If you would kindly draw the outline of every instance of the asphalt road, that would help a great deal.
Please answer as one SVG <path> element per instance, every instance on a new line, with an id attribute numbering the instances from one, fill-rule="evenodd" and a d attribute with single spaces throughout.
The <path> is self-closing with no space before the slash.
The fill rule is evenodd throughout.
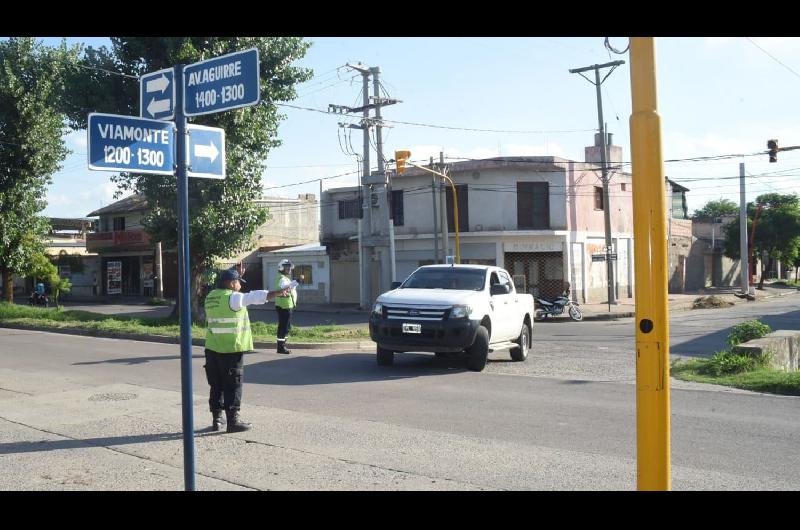
<path id="1" fill-rule="evenodd" d="M 536 343 L 527 363 L 512 363 L 507 351 L 493 352 L 484 373 L 466 372 L 460 359 L 439 359 L 427 354 L 398 354 L 393 367 L 378 367 L 371 351 L 297 350 L 289 357 L 269 351 L 246 355 L 244 413 L 256 423 L 267 447 L 282 447 L 297 454 L 331 457 L 357 476 L 354 488 L 419 489 L 421 482 L 382 482 L 381 475 L 402 473 L 404 477 L 425 477 L 425 486 L 447 489 L 635 489 L 636 441 L 632 319 L 615 322 L 552 322 L 535 326 Z M 800 457 L 795 446 L 800 433 L 799 398 L 758 394 L 672 380 L 672 468 L 674 489 L 800 489 Z M 41 386 L 48 377 L 80 386 L 123 383 L 158 390 L 180 391 L 178 347 L 170 345 L 0 329 L 0 377 L 14 377 L 19 385 L 30 379 L 29 394 L 54 391 Z M 738 306 L 731 309 L 683 312 L 672 316 L 673 353 L 703 355 L 724 344 L 726 329 L 738 321 L 760 315 L 775 328 L 797 329 L 800 297 L 790 296 L 773 302 Z M 202 368 L 202 348 L 194 348 L 193 387 L 200 408 L 207 388 Z M 304 478 L 302 488 L 331 487 L 331 477 L 313 473 Z M 208 419 L 197 413 L 198 426 Z"/>

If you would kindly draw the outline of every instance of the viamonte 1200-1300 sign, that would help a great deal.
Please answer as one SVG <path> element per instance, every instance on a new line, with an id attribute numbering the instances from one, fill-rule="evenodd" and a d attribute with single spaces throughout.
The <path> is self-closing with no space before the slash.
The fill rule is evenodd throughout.
<path id="1" fill-rule="evenodd" d="M 88 117 L 88 152 L 90 169 L 100 170 L 173 175 L 174 171 L 174 124 L 170 122 L 98 113 L 91 113 Z"/>

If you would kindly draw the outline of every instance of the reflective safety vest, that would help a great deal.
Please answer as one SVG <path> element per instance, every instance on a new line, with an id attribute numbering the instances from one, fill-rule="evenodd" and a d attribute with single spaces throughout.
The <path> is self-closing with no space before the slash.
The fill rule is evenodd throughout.
<path id="1" fill-rule="evenodd" d="M 285 309 L 293 309 L 296 305 L 296 299 L 297 295 L 295 289 L 291 289 L 286 297 L 276 293 L 275 302 L 275 306 Z M 282 279 L 290 280 L 290 278 L 283 274 L 278 274 L 276 278 L 274 290 L 278 292 L 282 290 L 280 284 Z"/>
<path id="2" fill-rule="evenodd" d="M 246 306 L 237 312 L 230 309 L 230 296 L 235 292 L 228 289 L 215 289 L 207 295 L 204 306 L 206 312 L 207 328 L 205 348 L 220 353 L 231 353 L 249 351 L 253 350 L 253 343 L 248 312 Z"/>

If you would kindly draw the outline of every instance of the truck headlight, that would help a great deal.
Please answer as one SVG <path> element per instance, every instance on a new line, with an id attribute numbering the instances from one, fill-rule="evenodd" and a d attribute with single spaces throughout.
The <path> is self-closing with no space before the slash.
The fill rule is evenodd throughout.
<path id="1" fill-rule="evenodd" d="M 456 319 L 461 318 L 468 318 L 472 311 L 472 307 L 468 305 L 455 305 L 452 309 L 450 314 L 450 318 Z"/>
<path id="2" fill-rule="evenodd" d="M 383 307 L 381 303 L 377 302 L 376 302 L 373 307 L 372 312 L 378 315 L 382 315 L 382 311 Z"/>

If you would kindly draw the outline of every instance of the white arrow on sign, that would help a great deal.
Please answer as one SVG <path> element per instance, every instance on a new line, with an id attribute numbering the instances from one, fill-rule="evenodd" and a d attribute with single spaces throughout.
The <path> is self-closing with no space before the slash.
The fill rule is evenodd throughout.
<path id="1" fill-rule="evenodd" d="M 209 158 L 212 163 L 214 162 L 220 152 L 212 141 L 209 145 L 196 144 L 194 147 L 194 156 L 196 157 Z"/>
<path id="2" fill-rule="evenodd" d="M 170 110 L 170 99 L 157 100 L 153 99 L 155 100 L 151 100 L 147 107 L 147 111 L 151 116 L 155 116 L 157 113 L 166 112 Z"/>
<path id="3" fill-rule="evenodd" d="M 163 93 L 169 85 L 169 79 L 162 73 L 160 77 L 146 82 L 146 92 L 150 92 L 159 91 Z"/>

